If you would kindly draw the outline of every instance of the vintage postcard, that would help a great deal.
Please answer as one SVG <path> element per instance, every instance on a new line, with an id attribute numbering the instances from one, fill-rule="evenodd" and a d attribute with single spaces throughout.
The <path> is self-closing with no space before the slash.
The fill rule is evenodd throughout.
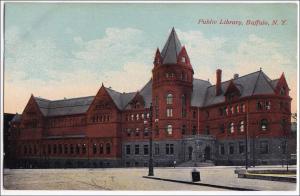
<path id="1" fill-rule="evenodd" d="M 221 2 L 180 2 L 127 2 L 73 1 L 55 2 L 47 1 L 23 2 L 3 1 L 1 5 L 1 101 L 3 109 L 1 113 L 1 141 L 4 145 L 1 154 L 1 194 L 73 194 L 148 194 L 181 195 L 224 194 L 280 194 L 298 195 L 299 138 L 297 126 L 298 101 L 299 3 L 295 1 L 283 2 Z"/>

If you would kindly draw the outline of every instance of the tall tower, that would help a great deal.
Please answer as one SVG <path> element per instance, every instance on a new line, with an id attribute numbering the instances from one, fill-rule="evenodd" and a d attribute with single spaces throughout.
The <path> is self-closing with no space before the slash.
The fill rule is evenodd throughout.
<path id="1" fill-rule="evenodd" d="M 182 46 L 179 40 L 174 28 L 173 28 L 161 53 L 159 49 L 157 49 L 154 60 L 154 67 L 152 71 L 153 77 L 152 94 L 153 112 L 153 116 L 155 120 L 153 127 L 157 135 L 161 138 L 181 138 L 182 129 L 184 126 L 188 127 L 188 114 L 190 113 L 191 97 L 193 86 L 193 76 L 194 72 L 188 55 L 184 46 Z"/>

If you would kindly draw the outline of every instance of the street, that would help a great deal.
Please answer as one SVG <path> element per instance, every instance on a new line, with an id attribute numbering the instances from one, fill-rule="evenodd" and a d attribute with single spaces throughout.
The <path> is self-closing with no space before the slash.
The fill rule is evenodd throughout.
<path id="1" fill-rule="evenodd" d="M 13 170 L 9 169 L 4 169 L 4 188 L 10 190 L 151 190 L 162 191 L 166 190 L 187 191 L 229 191 L 226 189 L 222 189 L 213 187 L 180 183 L 155 180 L 142 178 L 148 174 L 148 168 L 99 168 L 95 169 L 17 169 Z M 268 181 L 264 180 L 245 179 L 237 178 L 237 176 L 234 172 L 235 167 L 216 166 L 214 167 L 206 167 L 196 168 L 200 171 L 202 183 L 253 189 L 265 191 L 284 191 L 288 190 L 292 191 L 296 191 L 296 183 Z M 191 174 L 192 168 L 155 168 L 154 171 L 155 177 L 188 181 L 191 182 Z"/>

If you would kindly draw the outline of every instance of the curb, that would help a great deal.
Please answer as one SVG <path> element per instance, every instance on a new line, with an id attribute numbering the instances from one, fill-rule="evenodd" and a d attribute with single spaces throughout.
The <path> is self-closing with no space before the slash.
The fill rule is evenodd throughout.
<path id="1" fill-rule="evenodd" d="M 272 176 L 257 175 L 247 174 L 238 174 L 238 178 L 256 179 L 263 180 L 275 181 L 284 182 L 296 183 L 296 178 L 288 177 Z"/>
<path id="2" fill-rule="evenodd" d="M 156 177 L 143 176 L 143 178 L 158 180 L 165 181 L 181 183 L 188 184 L 192 185 L 205 186 L 216 188 L 220 188 L 225 189 L 239 191 L 258 191 L 258 190 L 247 188 L 236 187 L 228 186 L 218 185 L 202 183 L 198 183 L 186 181 L 179 180 L 167 179 Z"/>

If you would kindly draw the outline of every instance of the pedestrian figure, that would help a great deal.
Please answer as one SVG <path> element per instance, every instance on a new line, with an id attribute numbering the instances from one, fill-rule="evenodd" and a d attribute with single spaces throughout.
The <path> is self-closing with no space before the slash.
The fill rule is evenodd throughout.
<path id="1" fill-rule="evenodd" d="M 176 164 L 176 160 L 174 160 L 173 165 L 175 169 Z"/>

